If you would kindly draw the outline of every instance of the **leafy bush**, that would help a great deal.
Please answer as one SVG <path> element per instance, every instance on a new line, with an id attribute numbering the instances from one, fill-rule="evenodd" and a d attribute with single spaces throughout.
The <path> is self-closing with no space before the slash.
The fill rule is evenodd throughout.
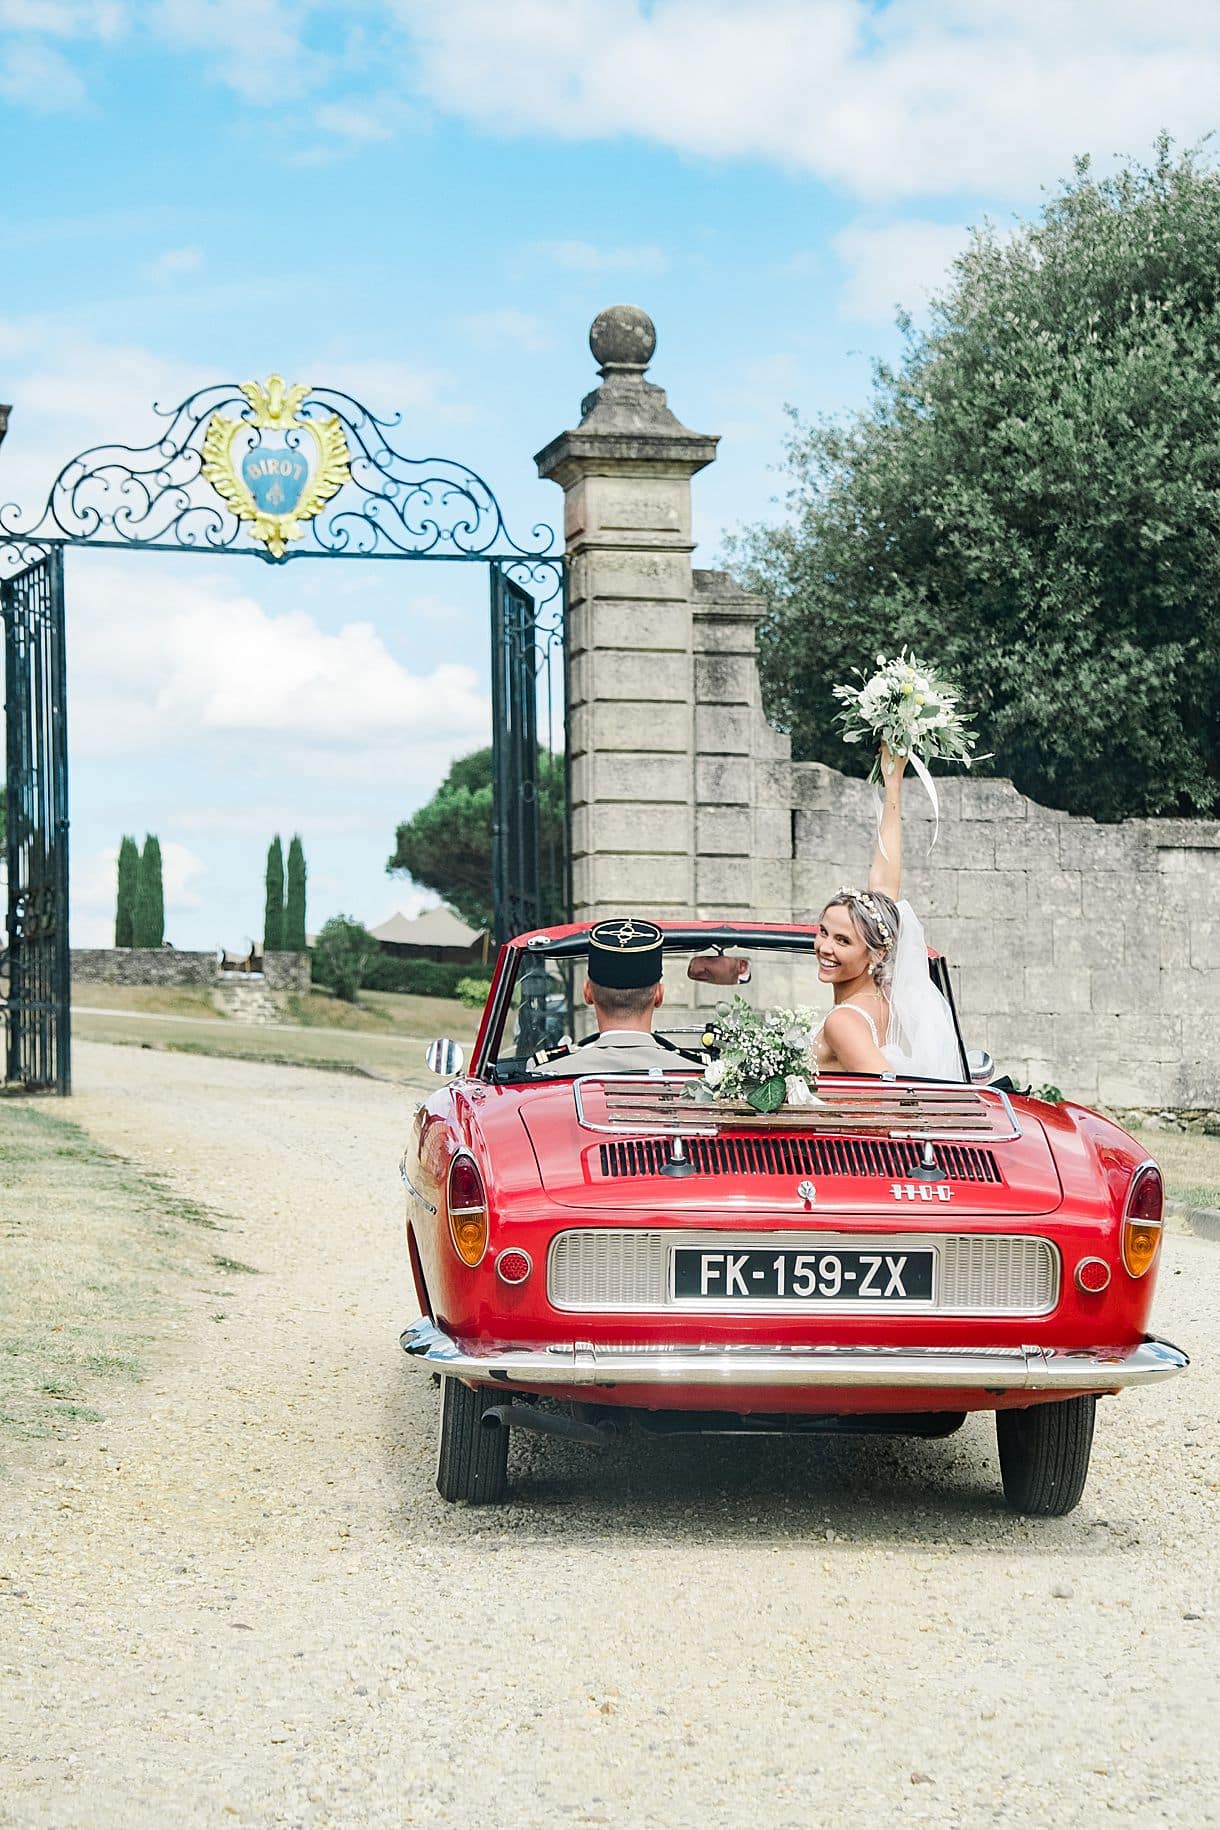
<path id="1" fill-rule="evenodd" d="M 339 915 L 327 921 L 320 932 L 312 956 L 312 976 L 318 982 L 334 990 L 338 997 L 354 1003 L 370 963 L 377 954 L 377 943 L 367 929 L 351 916 Z"/>
<path id="2" fill-rule="evenodd" d="M 481 978 L 467 977 L 458 981 L 456 988 L 456 995 L 460 1002 L 467 1007 L 481 1009 L 486 1001 L 490 980 Z"/>
<path id="3" fill-rule="evenodd" d="M 798 424 L 788 448 L 790 521 L 752 530 L 730 550 L 766 603 L 759 651 L 768 713 L 793 736 L 793 754 L 864 774 L 872 758 L 843 742 L 830 689 L 878 651 L 910 644 L 959 682 L 994 770 L 1046 805 L 1109 820 L 1137 815 L 1208 814 L 1220 807 L 1220 503 L 1216 437 L 1220 334 L 1220 177 L 1209 155 L 1175 153 L 1164 138 L 1150 169 L 1133 164 L 1098 179 L 1083 160 L 1033 223 L 976 231 L 921 330 L 903 320 L 907 350 L 898 365 L 878 365 L 871 405 L 846 420 Z"/>
<path id="4" fill-rule="evenodd" d="M 459 982 L 477 983 L 481 986 L 479 1002 L 484 1002 L 491 974 L 481 974 L 469 963 L 436 962 L 400 958 L 381 952 L 372 941 L 373 950 L 364 967 L 360 986 L 366 990 L 446 998 L 457 998 Z M 316 983 L 331 985 L 331 979 L 323 975 L 330 970 L 325 958 L 320 962 L 315 948 L 312 976 Z"/>

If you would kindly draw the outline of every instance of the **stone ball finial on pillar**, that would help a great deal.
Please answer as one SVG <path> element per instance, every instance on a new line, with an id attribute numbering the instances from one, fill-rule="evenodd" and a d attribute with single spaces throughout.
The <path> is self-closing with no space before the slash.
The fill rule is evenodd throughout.
<path id="1" fill-rule="evenodd" d="M 649 315 L 639 307 L 628 305 L 615 305 L 602 310 L 594 320 L 589 333 L 590 348 L 603 376 L 611 372 L 631 371 L 641 374 L 647 367 L 656 349 L 656 328 Z"/>

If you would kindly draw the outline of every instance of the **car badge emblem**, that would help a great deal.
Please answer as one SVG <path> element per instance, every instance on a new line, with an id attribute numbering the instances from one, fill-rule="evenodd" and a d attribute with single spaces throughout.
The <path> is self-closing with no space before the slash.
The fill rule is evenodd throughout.
<path id="1" fill-rule="evenodd" d="M 310 417 L 298 411 L 310 391 L 306 385 L 288 386 L 280 375 L 271 375 L 265 384 L 251 381 L 240 386 L 251 410 L 234 419 L 215 412 L 208 424 L 203 440 L 202 473 L 238 520 L 250 523 L 250 535 L 265 544 L 271 557 L 282 560 L 288 542 L 299 539 L 310 521 L 350 477 L 350 450 L 338 415 Z"/>
<path id="2" fill-rule="evenodd" d="M 807 1208 L 812 1207 L 816 1200 L 816 1185 L 811 1181 L 806 1179 L 798 1183 L 796 1192 L 798 1197 L 804 1202 Z"/>

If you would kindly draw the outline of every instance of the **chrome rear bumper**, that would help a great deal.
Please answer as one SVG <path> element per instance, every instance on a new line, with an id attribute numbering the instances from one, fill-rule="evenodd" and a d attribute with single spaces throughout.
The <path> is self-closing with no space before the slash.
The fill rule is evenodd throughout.
<path id="1" fill-rule="evenodd" d="M 586 1341 L 529 1347 L 493 1346 L 466 1349 L 422 1317 L 401 1335 L 402 1348 L 426 1368 L 443 1376 L 532 1387 L 553 1385 L 594 1387 L 627 1384 L 691 1386 L 957 1388 L 995 1391 L 1024 1390 L 1109 1391 L 1166 1379 L 1188 1366 L 1188 1357 L 1172 1344 L 1150 1337 L 1132 1347 L 1058 1350 L 1033 1346 L 958 1348 L 869 1348 L 830 1346 L 597 1346 Z"/>

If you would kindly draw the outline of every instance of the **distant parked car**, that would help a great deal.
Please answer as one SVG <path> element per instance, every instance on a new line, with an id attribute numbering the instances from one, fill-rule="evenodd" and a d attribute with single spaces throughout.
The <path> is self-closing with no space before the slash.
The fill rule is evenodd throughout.
<path id="1" fill-rule="evenodd" d="M 610 1077 L 580 1074 L 577 1048 L 570 1078 L 539 1077 L 530 1055 L 552 1037 L 560 1004 L 569 1021 L 585 1008 L 563 988 L 582 976 L 588 929 L 558 927 L 519 937 L 502 948 L 468 1073 L 455 1043 L 434 1044 L 429 1059 L 453 1080 L 418 1108 L 401 1167 L 407 1190 L 407 1245 L 422 1317 L 402 1338 L 415 1363 L 441 1375 L 437 1486 L 446 1500 L 497 1501 L 505 1494 L 508 1432 L 515 1427 L 600 1441 L 610 1425 L 635 1420 L 654 1429 L 769 1431 L 841 1430 L 946 1436 L 973 1410 L 995 1412 L 1004 1495 L 1017 1511 L 1051 1517 L 1071 1510 L 1086 1485 L 1097 1396 L 1169 1377 L 1188 1364 L 1183 1352 L 1147 1332 L 1163 1229 L 1163 1180 L 1141 1146 L 1107 1118 L 1074 1104 L 1051 1105 L 970 1079 L 965 1050 L 960 1081 L 825 1076 L 820 1106 L 786 1107 L 771 1117 L 682 1098 L 698 1062 L 676 1053 L 674 1071 Z M 715 1051 L 714 1027 L 705 1031 L 709 949 L 741 962 L 729 975 L 759 1004 L 792 1006 L 813 983 L 813 925 L 663 923 L 668 990 L 656 1027 L 682 1048 Z M 929 971 L 952 999 L 945 961 L 931 955 Z"/>

